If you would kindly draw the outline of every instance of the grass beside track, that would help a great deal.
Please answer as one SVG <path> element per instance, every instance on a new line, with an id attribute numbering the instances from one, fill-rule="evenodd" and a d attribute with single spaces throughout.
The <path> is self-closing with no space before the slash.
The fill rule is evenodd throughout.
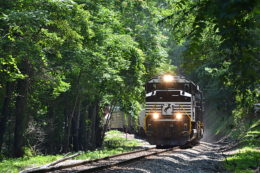
<path id="1" fill-rule="evenodd" d="M 114 130 L 107 132 L 106 135 L 103 148 L 102 149 L 98 149 L 94 151 L 87 151 L 82 154 L 81 155 L 74 158 L 76 160 L 95 159 L 121 153 L 126 152 L 132 151 L 143 145 L 141 142 L 135 139 L 130 139 L 132 140 L 126 139 L 126 138 L 124 133 Z M 0 162 L 0 172 L 3 173 L 16 173 L 27 168 L 40 166 L 41 165 L 47 164 L 54 161 L 64 157 L 63 155 L 38 155 L 34 156 L 28 156 L 21 158 L 11 159 L 13 158 L 7 158 L 1 161 Z"/>
<path id="2" fill-rule="evenodd" d="M 239 139 L 240 139 L 240 143 L 237 153 L 228 157 L 227 157 L 226 161 L 225 166 L 230 172 L 241 173 L 251 173 L 256 172 L 257 169 L 259 169 L 260 165 L 260 120 L 258 120 L 250 126 L 246 132 L 242 133 L 235 137 Z"/>
<path id="3" fill-rule="evenodd" d="M 218 116 L 216 110 L 212 104 L 208 109 L 209 111 L 205 117 L 207 127 L 206 131 L 210 131 L 219 139 L 224 136 L 231 140 L 235 140 L 239 144 L 236 148 L 238 153 L 228 156 L 224 161 L 225 167 L 229 172 L 242 173 L 247 173 L 256 172 L 260 165 L 260 121 L 258 117 L 253 117 L 245 119 L 240 119 L 240 122 L 235 123 L 234 117 L 227 114 L 223 114 L 222 116 Z M 214 141 L 213 135 L 209 135 L 207 139 Z"/>

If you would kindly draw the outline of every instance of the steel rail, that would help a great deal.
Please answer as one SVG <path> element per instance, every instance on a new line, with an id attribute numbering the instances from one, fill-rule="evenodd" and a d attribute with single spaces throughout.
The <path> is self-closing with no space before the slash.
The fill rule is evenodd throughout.
<path id="1" fill-rule="evenodd" d="M 117 154 L 96 159 L 86 160 L 75 163 L 65 165 L 53 166 L 40 168 L 34 169 L 25 170 L 20 173 L 34 173 L 47 172 L 57 170 L 68 168 L 74 167 L 90 163 L 97 162 L 102 160 L 106 160 L 117 157 L 121 156 L 126 155 L 132 154 L 145 151 L 147 151 L 157 148 L 155 147 L 151 147 L 153 148 L 149 148 L 137 150 L 124 153 Z"/>
<path id="2" fill-rule="evenodd" d="M 107 165 L 98 166 L 96 167 L 83 169 L 75 172 L 79 173 L 86 173 L 99 171 L 110 168 L 116 166 L 127 164 L 132 162 L 140 160 L 146 157 L 153 156 L 151 155 L 156 155 L 162 153 L 174 150 L 176 148 L 178 147 L 175 147 L 175 148 L 165 149 L 161 151 L 157 151 L 149 154 L 143 155 L 136 157 L 128 159 L 114 163 L 111 163 Z"/>
<path id="3" fill-rule="evenodd" d="M 156 150 L 156 147 L 152 147 L 154 148 L 149 148 L 145 149 L 137 150 L 125 153 L 118 154 L 101 158 L 90 160 L 86 160 L 75 163 L 63 165 L 47 167 L 22 171 L 24 173 L 44 173 L 53 171 L 57 171 L 69 168 L 73 168 L 79 166 L 85 166 L 86 164 L 97 163 L 101 161 L 106 161 L 109 163 L 104 164 L 100 163 L 102 165 L 98 166 L 98 165 L 94 167 L 84 169 L 77 171 L 78 170 L 67 171 L 70 172 L 81 172 L 79 173 L 88 172 L 92 172 L 99 171 L 105 169 L 111 168 L 111 167 L 129 163 L 135 161 L 136 161 L 149 156 L 155 155 L 166 152 L 171 151 L 177 148 L 177 147 L 172 148 L 168 149 L 160 149 L 159 151 L 155 151 L 151 153 L 146 154 L 139 156 L 134 157 L 132 158 L 119 161 L 110 162 L 110 164 L 108 160 L 118 157 L 126 155 L 129 155 L 137 153 L 149 151 Z"/>

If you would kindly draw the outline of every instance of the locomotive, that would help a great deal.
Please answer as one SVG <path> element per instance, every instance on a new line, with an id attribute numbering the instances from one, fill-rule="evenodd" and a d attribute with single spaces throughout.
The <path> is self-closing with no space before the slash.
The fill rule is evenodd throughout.
<path id="1" fill-rule="evenodd" d="M 182 76 L 176 76 L 169 74 L 164 74 L 155 77 L 148 81 L 145 86 L 146 92 L 145 107 L 145 111 L 140 115 L 141 125 L 144 131 L 148 142 L 153 145 L 156 145 L 157 147 L 168 146 L 184 145 L 191 142 L 198 142 L 203 136 L 204 131 L 203 118 L 203 112 L 202 93 L 199 89 L 199 86 L 195 84 L 191 81 L 186 79 Z"/>

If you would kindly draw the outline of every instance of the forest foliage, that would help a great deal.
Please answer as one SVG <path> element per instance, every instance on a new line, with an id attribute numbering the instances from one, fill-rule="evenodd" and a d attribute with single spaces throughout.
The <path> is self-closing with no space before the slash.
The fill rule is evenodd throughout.
<path id="1" fill-rule="evenodd" d="M 259 101 L 259 56 L 259 3 L 255 0 L 205 0 L 195 1 L 175 0 L 154 0 L 150 1 L 140 0 L 44 0 L 18 0 L 8 1 L 0 0 L 0 150 L 3 155 L 19 157 L 24 155 L 24 151 L 28 148 L 36 152 L 45 153 L 57 153 L 90 149 L 94 149 L 101 146 L 103 141 L 103 125 L 104 109 L 108 104 L 112 108 L 117 105 L 127 116 L 137 116 L 143 102 L 144 84 L 150 77 L 162 72 L 175 71 L 181 75 L 185 75 L 200 85 L 205 94 L 208 103 L 212 103 L 221 112 L 238 117 L 247 116 L 254 116 L 252 106 Z"/>
<path id="2" fill-rule="evenodd" d="M 49 153 L 55 153 L 91 149 L 102 146 L 102 124 L 104 105 L 118 106 L 130 116 L 137 115 L 143 101 L 143 85 L 146 80 L 160 71 L 173 69 L 169 62 L 165 48 L 162 43 L 163 37 L 156 23 L 152 18 L 152 13 L 145 2 L 139 1 L 126 1 L 122 3 L 116 0 L 110 1 L 67 0 L 63 1 L 55 0 L 17 0 L 13 1 L 1 1 L 0 28 L 1 39 L 0 60 L 1 72 L 0 91 L 1 104 L 0 137 L 0 151 L 6 155 L 19 157 L 24 154 L 25 147 L 29 147 L 36 152 Z"/>
<path id="3" fill-rule="evenodd" d="M 213 0 L 190 1 L 181 0 L 174 3 L 170 3 L 169 9 L 162 15 L 160 22 L 172 30 L 172 35 L 185 49 L 180 57 L 173 57 L 173 62 L 179 62 L 181 73 L 187 75 L 202 86 L 208 107 L 214 107 L 221 116 L 233 115 L 237 122 L 242 118 L 248 117 L 251 118 L 256 118 L 253 108 L 254 104 L 259 103 L 260 97 L 260 50 L 260 39 L 259 35 L 260 29 L 260 5 L 258 1 L 254 0 L 212 1 Z"/>

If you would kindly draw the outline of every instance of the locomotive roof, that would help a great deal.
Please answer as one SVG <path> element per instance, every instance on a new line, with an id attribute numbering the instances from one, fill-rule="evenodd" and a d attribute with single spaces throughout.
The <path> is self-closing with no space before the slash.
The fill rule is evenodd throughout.
<path id="1" fill-rule="evenodd" d="M 186 79 L 185 77 L 181 76 L 173 76 L 174 82 L 179 83 L 191 83 L 195 85 L 192 81 Z M 158 75 L 160 76 L 156 76 L 152 78 L 152 79 L 147 82 L 149 83 L 160 83 L 162 80 L 163 75 Z"/>
<path id="2" fill-rule="evenodd" d="M 173 82 L 176 83 L 190 83 L 196 87 L 198 91 L 200 91 L 199 88 L 200 87 L 193 82 L 187 79 L 183 76 L 178 76 L 174 75 L 176 76 L 173 75 Z M 163 79 L 163 75 L 159 75 L 154 77 L 146 83 L 149 83 L 147 84 L 157 83 L 161 83 L 163 81 L 162 77 Z"/>

